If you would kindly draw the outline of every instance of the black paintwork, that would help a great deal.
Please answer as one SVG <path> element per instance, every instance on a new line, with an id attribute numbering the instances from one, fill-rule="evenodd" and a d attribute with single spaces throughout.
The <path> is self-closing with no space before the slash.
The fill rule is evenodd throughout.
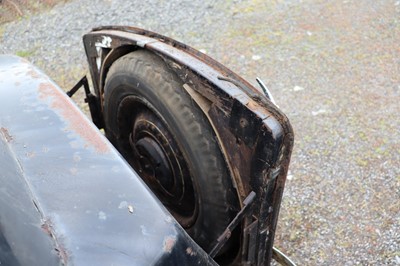
<path id="1" fill-rule="evenodd" d="M 24 60 L 13 56 L 0 56 L 0 235 L 0 263 L 6 265 L 55 265 L 59 264 L 76 265 L 147 265 L 158 264 L 171 265 L 178 262 L 182 265 L 204 264 L 216 264 L 203 250 L 199 248 L 170 215 L 108 141 L 55 84 L 46 76 Z"/>

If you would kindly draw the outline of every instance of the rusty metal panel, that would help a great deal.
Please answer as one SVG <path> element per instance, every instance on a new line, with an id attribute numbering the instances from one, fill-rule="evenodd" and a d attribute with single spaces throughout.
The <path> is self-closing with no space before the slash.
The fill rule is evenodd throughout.
<path id="1" fill-rule="evenodd" d="M 5 256 L 3 250 L 14 255 L 5 258 L 0 257 L 0 261 L 11 264 L 16 261 L 24 265 L 54 265 L 60 263 L 70 265 L 140 265 L 165 264 L 179 261 L 185 264 L 215 264 L 211 258 L 191 240 L 108 141 L 57 86 L 45 75 L 21 58 L 10 56 L 0 56 L 0 234 L 0 256 Z"/>

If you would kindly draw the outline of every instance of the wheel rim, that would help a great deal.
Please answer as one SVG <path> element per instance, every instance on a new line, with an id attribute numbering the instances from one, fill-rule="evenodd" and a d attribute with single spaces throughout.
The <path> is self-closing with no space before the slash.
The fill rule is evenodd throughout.
<path id="1" fill-rule="evenodd" d="M 191 173 L 189 169 L 188 164 L 177 142 L 163 121 L 149 108 L 145 105 L 140 103 L 135 103 L 135 112 L 131 119 L 131 127 L 128 134 L 129 147 L 125 151 L 129 153 L 130 163 L 140 176 L 169 210 L 181 225 L 187 229 L 191 227 L 197 219 L 198 211 L 198 204 L 196 200 L 196 192 L 193 185 Z"/>

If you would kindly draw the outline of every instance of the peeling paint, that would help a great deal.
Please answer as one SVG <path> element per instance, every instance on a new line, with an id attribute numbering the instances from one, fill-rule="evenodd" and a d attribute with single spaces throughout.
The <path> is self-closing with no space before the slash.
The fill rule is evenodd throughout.
<path id="1" fill-rule="evenodd" d="M 107 36 L 102 36 L 102 41 L 100 42 L 96 42 L 95 45 L 97 47 L 105 48 L 109 48 L 111 47 L 111 43 L 112 41 L 111 37 Z"/>
<path id="2" fill-rule="evenodd" d="M 167 253 L 171 253 L 172 250 L 175 245 L 176 241 L 177 240 L 175 236 L 166 236 L 164 239 L 163 247 L 163 251 Z"/>
<path id="3" fill-rule="evenodd" d="M 111 43 L 112 41 L 111 37 L 107 36 L 102 36 L 102 38 L 101 42 L 96 42 L 95 45 L 97 53 L 96 61 L 97 67 L 100 71 L 101 62 L 102 58 L 101 53 L 102 55 L 102 48 L 109 48 L 111 47 Z"/>
<path id="4" fill-rule="evenodd" d="M 8 128 L 1 127 L 0 130 L 0 132 L 4 137 L 7 142 L 11 142 L 13 139 L 13 138 L 9 133 L 7 129 Z"/>

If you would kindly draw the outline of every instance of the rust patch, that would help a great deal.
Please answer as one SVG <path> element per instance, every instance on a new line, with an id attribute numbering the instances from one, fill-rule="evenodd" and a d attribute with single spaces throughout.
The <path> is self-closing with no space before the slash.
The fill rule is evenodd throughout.
<path id="1" fill-rule="evenodd" d="M 39 73 L 33 69 L 30 69 L 30 70 L 26 72 L 26 74 L 34 79 L 39 79 L 41 77 Z"/>
<path id="2" fill-rule="evenodd" d="M 0 130 L 0 132 L 4 137 L 7 142 L 11 142 L 13 139 L 13 138 L 9 133 L 7 129 L 3 127 L 1 127 Z"/>
<path id="3" fill-rule="evenodd" d="M 52 232 L 53 231 L 52 228 L 52 224 L 50 219 L 45 219 L 47 220 L 44 220 L 41 226 L 42 230 L 48 235 L 53 238 L 55 238 L 55 237 Z"/>
<path id="4" fill-rule="evenodd" d="M 266 110 L 266 108 L 255 101 L 254 100 L 250 100 L 246 105 L 250 110 L 263 120 L 270 116 Z"/>
<path id="5" fill-rule="evenodd" d="M 163 245 L 163 251 L 167 253 L 171 253 L 172 250 L 176 242 L 176 237 L 174 236 L 169 236 L 165 237 Z"/>
<path id="6" fill-rule="evenodd" d="M 62 263 L 62 265 L 67 265 L 68 255 L 66 250 L 62 248 L 56 247 L 55 250 Z"/>
<path id="7" fill-rule="evenodd" d="M 50 107 L 59 112 L 61 116 L 66 123 L 67 124 L 66 129 L 76 132 L 82 139 L 85 143 L 85 147 L 91 146 L 95 148 L 96 152 L 101 153 L 105 153 L 109 152 L 109 148 L 107 144 L 101 137 L 87 122 L 82 120 L 82 114 L 78 112 L 72 102 L 60 91 L 52 84 L 49 82 L 39 84 L 39 98 L 43 100 L 50 100 Z"/>
<path id="8" fill-rule="evenodd" d="M 52 223 L 50 219 L 45 219 L 42 224 L 41 227 L 43 231 L 53 239 L 55 240 L 55 245 L 54 249 L 56 252 L 62 263 L 62 265 L 66 265 L 67 263 L 68 257 L 67 250 L 66 252 L 65 248 L 61 247 L 60 244 L 55 235 L 53 232 L 53 227 Z"/>

